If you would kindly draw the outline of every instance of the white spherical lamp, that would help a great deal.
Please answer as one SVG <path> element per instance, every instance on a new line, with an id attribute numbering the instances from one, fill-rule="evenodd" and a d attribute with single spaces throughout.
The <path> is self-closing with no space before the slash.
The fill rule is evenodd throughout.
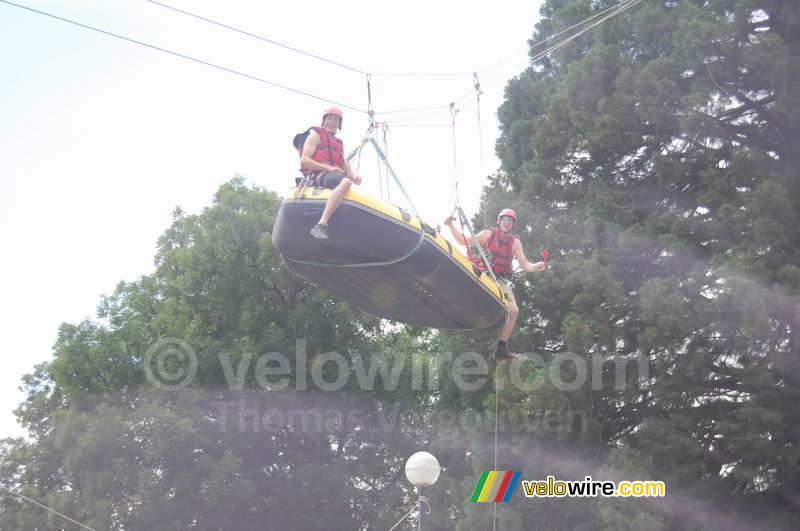
<path id="1" fill-rule="evenodd" d="M 407 460 L 405 468 L 406 477 L 414 486 L 421 487 L 428 487 L 432 485 L 437 481 L 441 469 L 438 460 L 431 454 L 425 451 L 421 451 L 414 454 Z"/>

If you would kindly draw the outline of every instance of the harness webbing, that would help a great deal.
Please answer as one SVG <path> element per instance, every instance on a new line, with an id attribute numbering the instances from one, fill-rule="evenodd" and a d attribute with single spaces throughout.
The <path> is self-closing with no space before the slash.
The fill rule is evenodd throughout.
<path id="1" fill-rule="evenodd" d="M 487 266 L 487 270 L 496 284 L 498 281 L 491 266 L 490 262 L 486 256 L 480 243 L 471 226 L 467 217 L 459 205 L 457 205 L 456 210 L 458 211 L 462 226 L 468 230 L 470 237 L 474 240 L 477 251 L 483 261 Z M 469 254 L 469 247 L 468 240 L 465 235 L 465 242 Z"/>

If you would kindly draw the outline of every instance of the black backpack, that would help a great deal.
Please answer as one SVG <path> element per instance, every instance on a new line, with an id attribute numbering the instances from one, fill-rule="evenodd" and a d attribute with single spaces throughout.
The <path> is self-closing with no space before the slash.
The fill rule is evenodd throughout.
<path id="1" fill-rule="evenodd" d="M 302 156 L 303 147 L 306 140 L 310 132 L 314 130 L 314 127 L 309 127 L 306 131 L 296 134 L 293 139 L 293 146 L 297 149 L 300 156 Z"/>

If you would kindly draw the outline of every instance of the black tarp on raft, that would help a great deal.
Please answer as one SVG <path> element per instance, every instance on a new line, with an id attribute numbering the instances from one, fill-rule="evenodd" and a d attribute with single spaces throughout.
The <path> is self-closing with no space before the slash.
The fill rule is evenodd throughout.
<path id="1" fill-rule="evenodd" d="M 417 218 L 388 203 L 383 203 L 382 212 L 348 196 L 329 220 L 329 240 L 317 240 L 308 233 L 320 218 L 328 194 L 318 198 L 308 194 L 298 199 L 286 197 L 279 211 L 273 231 L 273 242 L 289 270 L 323 287 L 338 297 L 369 314 L 414 325 L 444 329 L 496 329 L 506 317 L 506 309 L 495 286 L 486 287 L 469 265 L 453 256 L 458 252 L 423 224 L 427 232 L 421 244 Z M 360 264 L 395 261 L 414 250 L 412 254 L 394 264 L 362 267 L 341 267 L 304 263 L 298 261 L 331 264 Z M 397 219 L 386 213 L 387 205 L 398 211 Z"/>

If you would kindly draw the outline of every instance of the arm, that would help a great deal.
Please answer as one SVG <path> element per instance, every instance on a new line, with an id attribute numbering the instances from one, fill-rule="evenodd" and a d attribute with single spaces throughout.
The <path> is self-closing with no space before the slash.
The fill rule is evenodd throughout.
<path id="1" fill-rule="evenodd" d="M 448 217 L 448 219 L 444 221 L 444 224 L 448 226 L 453 236 L 457 243 L 468 246 L 475 244 L 475 238 L 472 237 L 466 238 L 459 229 L 455 227 L 452 217 Z M 476 235 L 478 242 L 482 245 L 485 243 L 488 231 L 484 230 Z"/>
<path id="2" fill-rule="evenodd" d="M 522 248 L 522 245 L 519 239 L 515 239 L 512 249 L 514 256 L 525 272 L 540 272 L 545 270 L 545 263 L 543 262 L 531 263 L 527 258 Z"/>
<path id="3" fill-rule="evenodd" d="M 317 171 L 341 171 L 341 169 L 336 167 L 321 163 L 314 160 L 312 158 L 321 140 L 319 133 L 312 130 L 306 139 L 304 145 L 300 163 L 302 169 Z"/>

